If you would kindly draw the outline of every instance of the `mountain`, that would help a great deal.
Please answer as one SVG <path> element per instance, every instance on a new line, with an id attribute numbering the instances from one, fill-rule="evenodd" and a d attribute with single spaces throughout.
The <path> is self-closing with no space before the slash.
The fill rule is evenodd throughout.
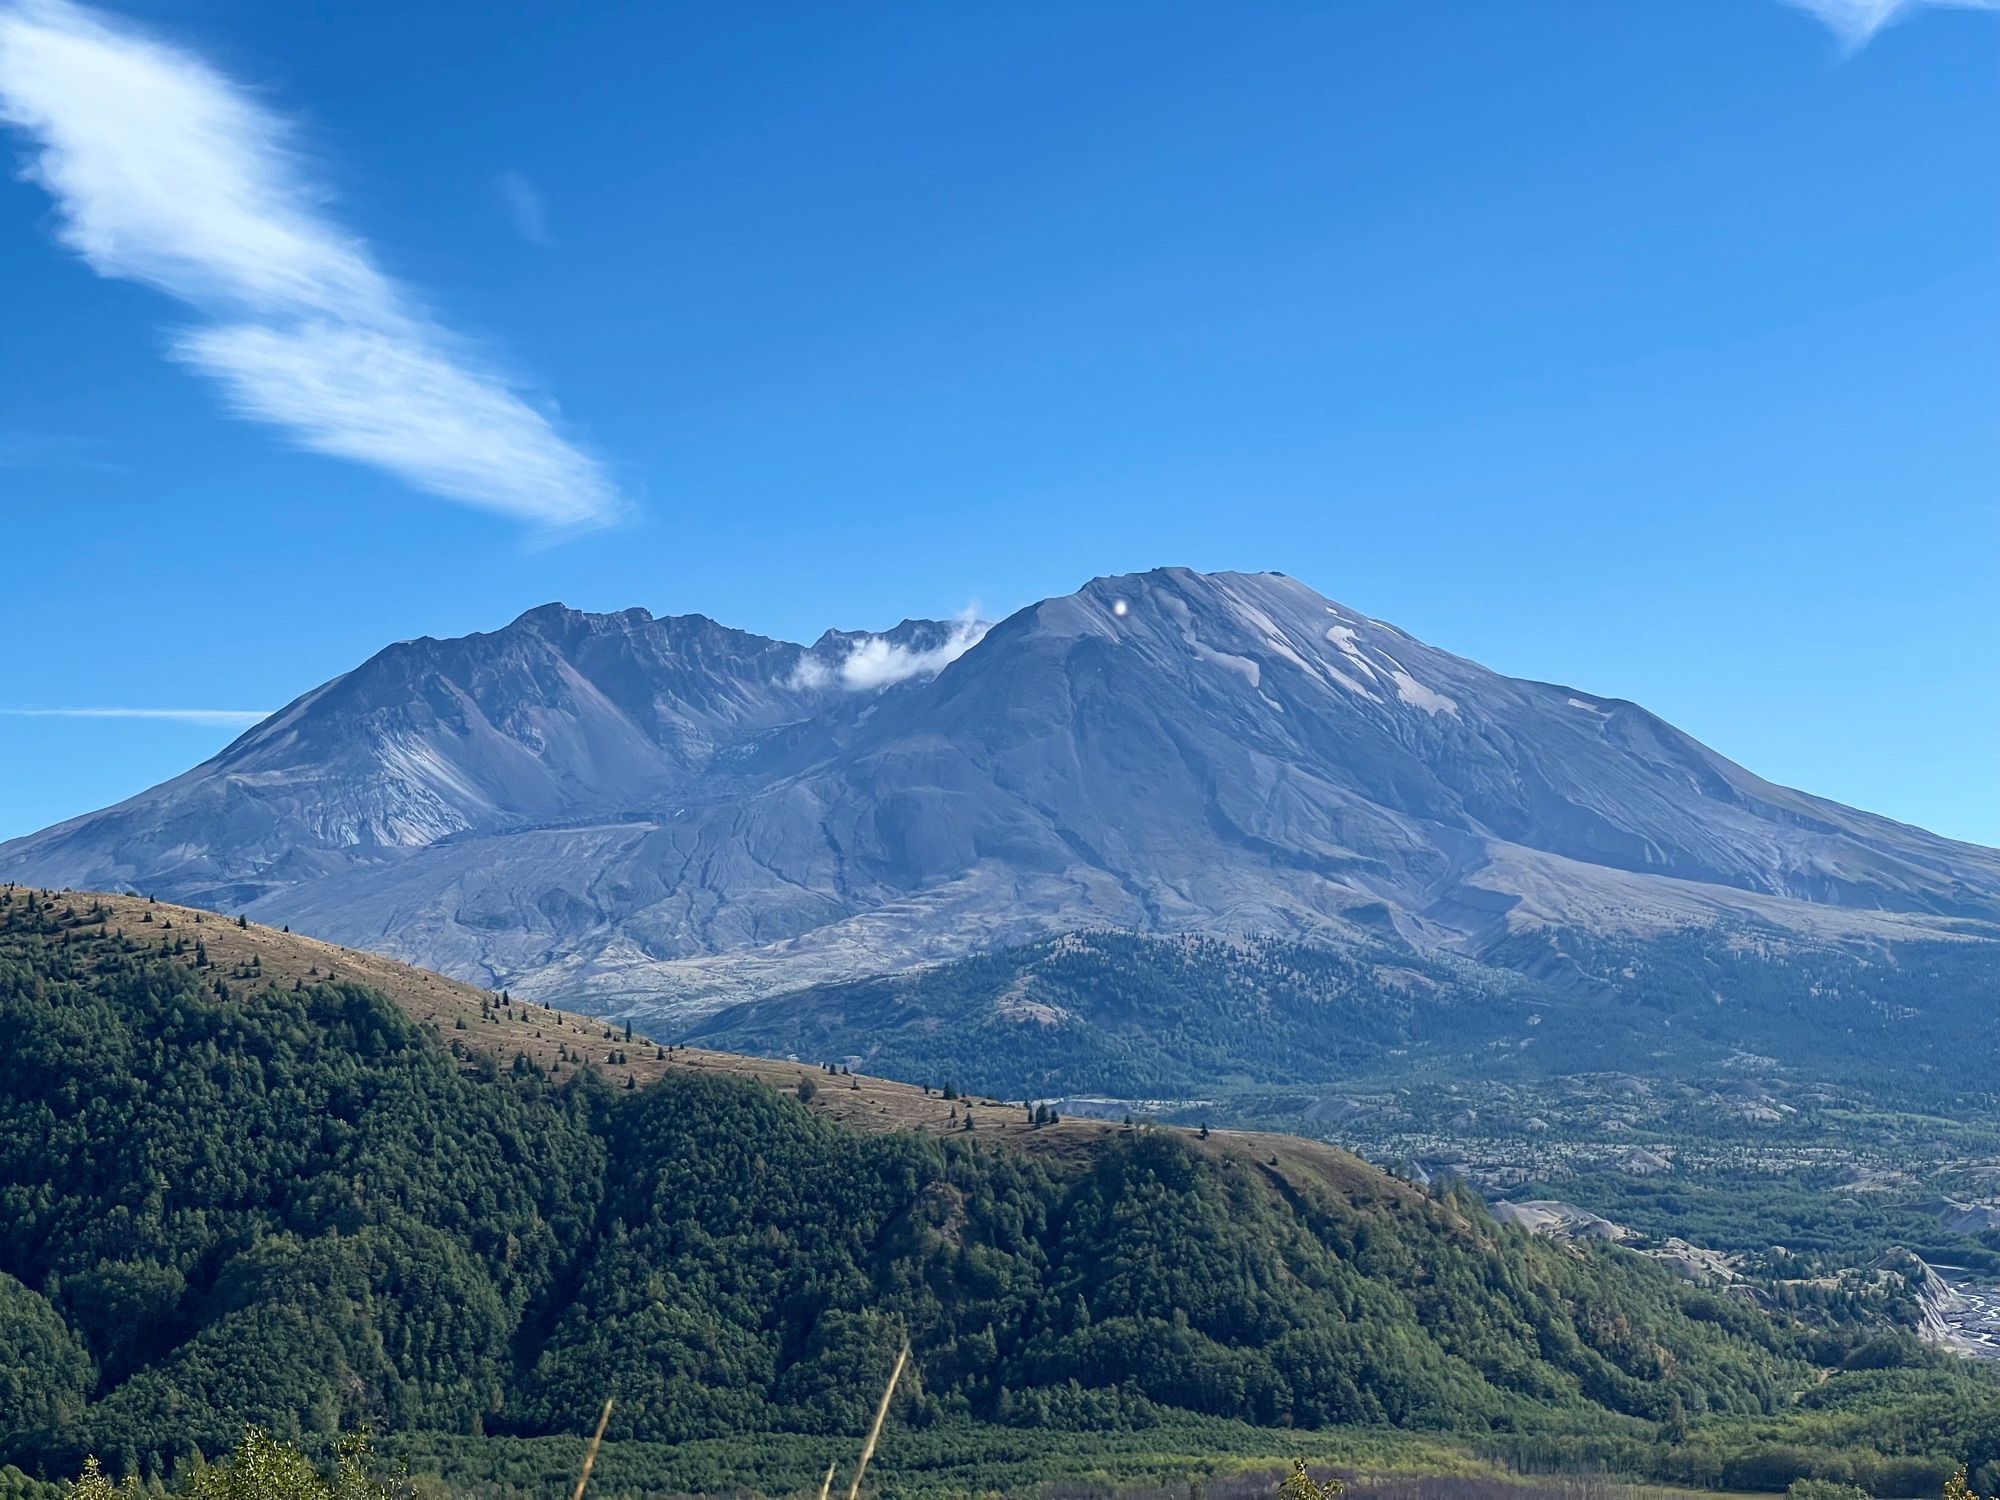
<path id="1" fill-rule="evenodd" d="M 13 1398 L 0 1415 L 0 1462 L 61 1475 L 95 1453 L 115 1472 L 161 1475 L 238 1440 L 247 1421 L 293 1437 L 368 1427 L 386 1439 L 432 1433 L 459 1464 L 534 1464 L 536 1443 L 559 1443 L 564 1463 L 611 1396 L 609 1494 L 688 1493 L 695 1485 L 618 1477 L 617 1444 L 690 1444 L 694 1462 L 756 1451 L 787 1466 L 761 1493 L 802 1491 L 863 1425 L 899 1346 L 912 1349 L 897 1428 L 940 1453 L 1228 1420 L 1267 1428 L 1390 1427 L 1490 1439 L 1533 1434 L 1541 1462 L 1616 1449 L 1627 1468 L 1697 1461 L 1663 1450 L 1700 1417 L 1714 1464 L 1753 1453 L 1777 1416 L 1794 1413 L 1874 1466 L 1903 1441 L 1960 1443 L 1989 1416 L 1991 1390 L 1931 1367 L 1912 1339 L 1867 1342 L 1882 1323 L 1827 1324 L 1714 1295 L 1623 1249 L 1561 1247 L 1497 1224 L 1463 1192 L 1424 1193 L 1324 1144 L 1244 1133 L 1027 1123 L 1024 1110 L 868 1081 L 874 1099 L 900 1096 L 931 1130 L 884 1129 L 874 1110 L 836 1113 L 864 1082 L 798 1065 L 758 1064 L 784 1091 L 730 1073 L 713 1054 L 669 1054 L 554 1013 L 300 938 L 162 902 L 10 888 L 0 895 L 0 1371 Z M 1888 1365 L 1948 1400 L 1947 1422 L 1859 1424 Z M 561 1035 L 560 1077 L 526 1049 Z M 1769 1462 L 1807 1471 L 1823 1457 L 1775 1447 Z M 1861 1406 L 1845 1436 L 1816 1407 Z M 615 1054 L 645 1053 L 646 1088 Z M 1860 1348 L 1863 1376 L 1832 1368 Z"/>
<path id="2" fill-rule="evenodd" d="M 699 616 L 589 615 L 547 605 L 488 635 L 400 643 L 296 701 L 200 767 L 125 802 L 0 847 L 0 878 L 132 889 L 208 904 L 607 1013 L 692 1015 L 788 989 L 863 977 L 1089 928 L 1272 936 L 1319 943 L 1377 941 L 1560 968 L 1563 932 L 1646 936 L 1711 925 L 1860 943 L 2000 934 L 2000 855 L 1760 780 L 1632 703 L 1503 676 L 1344 608 L 1285 575 L 1160 571 L 1104 579 L 1022 610 L 990 628 L 913 620 L 884 635 L 831 632 L 810 648 L 733 631 Z"/>

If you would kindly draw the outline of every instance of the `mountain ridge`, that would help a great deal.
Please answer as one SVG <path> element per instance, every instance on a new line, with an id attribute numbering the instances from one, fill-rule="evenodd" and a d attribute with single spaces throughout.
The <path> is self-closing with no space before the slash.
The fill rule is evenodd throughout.
<path id="1" fill-rule="evenodd" d="M 1256 932 L 1342 944 L 1358 937 L 1483 953 L 1539 926 L 1644 931 L 1741 919 L 1841 939 L 2000 935 L 2000 855 L 1761 780 L 1630 701 L 1498 674 L 1326 599 L 1286 575 L 1161 570 L 1099 579 L 991 625 L 910 620 L 885 633 L 828 631 L 809 647 L 735 631 L 698 615 L 592 614 L 544 604 L 493 633 L 399 643 L 289 705 L 202 766 L 123 803 L 0 846 L 0 878 L 138 888 L 278 920 L 474 979 L 620 1011 L 694 1012 L 764 993 L 939 961 L 1073 929 Z"/>

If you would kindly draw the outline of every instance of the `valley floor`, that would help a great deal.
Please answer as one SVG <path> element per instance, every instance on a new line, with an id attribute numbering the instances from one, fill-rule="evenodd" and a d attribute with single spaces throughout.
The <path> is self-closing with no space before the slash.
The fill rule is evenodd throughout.
<path id="1" fill-rule="evenodd" d="M 1968 1272 L 1963 1267 L 1935 1266 L 1937 1271 L 1950 1290 L 1953 1299 L 1941 1314 L 1948 1330 L 1946 1346 L 1982 1361 L 2000 1361 L 2000 1279 Z"/>

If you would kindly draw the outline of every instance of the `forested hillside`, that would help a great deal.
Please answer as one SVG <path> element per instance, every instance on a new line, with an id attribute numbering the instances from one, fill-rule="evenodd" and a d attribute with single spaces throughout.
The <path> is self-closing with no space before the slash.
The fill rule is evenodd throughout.
<path id="1" fill-rule="evenodd" d="M 898 1078 L 979 1077 L 983 1086 L 1042 1097 L 1076 1093 L 1132 1098 L 1208 1096 L 1239 1087 L 1323 1086 L 1352 1078 L 1435 1075 L 1457 1081 L 1623 1069 L 1675 1077 L 1750 1049 L 1813 1074 L 1891 1088 L 1986 1071 L 2000 1058 L 1990 1022 L 1996 970 L 1993 944 L 1966 940 L 1903 943 L 1889 953 L 1746 926 L 1673 932 L 1647 941 L 1602 939 L 1580 931 L 1526 933 L 1506 947 L 1512 970 L 1388 944 L 1310 945 L 1269 939 L 1080 932 L 929 967 L 795 991 L 726 1008 L 675 1033 L 712 1046 L 779 1055 L 840 1058 Z"/>
<path id="2" fill-rule="evenodd" d="M 1544 1010 L 1576 1009 L 1516 975 L 1386 945 L 1327 948 L 1273 940 L 1083 932 L 900 973 L 815 987 L 729 1007 L 678 1033 L 714 1046 L 769 1053 L 839 1057 L 896 1077 L 980 1077 L 984 1086 L 1040 1097 L 1080 1091 L 1134 1097 L 1207 1092 L 1230 1083 L 1273 1085 L 1323 1082 L 1377 1067 L 1390 1055 L 1480 1052 L 1492 1041 L 1521 1037 Z"/>
<path id="3" fill-rule="evenodd" d="M 1299 1428 L 1381 1423 L 1454 1434 L 1545 1434 L 1642 1445 L 1702 1423 L 1776 1421 L 1853 1349 L 1838 1330 L 1811 1332 L 1610 1247 L 1568 1249 L 1496 1226 L 1472 1198 L 1423 1195 L 1328 1149 L 1266 1137 L 1106 1129 L 1044 1155 L 1007 1148 L 993 1123 L 947 1134 L 857 1133 L 758 1081 L 688 1067 L 639 1085 L 593 1065 L 553 1079 L 527 1054 L 505 1064 L 355 982 L 222 974 L 183 934 L 123 928 L 92 897 L 0 892 L 0 1071 L 0 1462 L 68 1474 L 91 1452 L 124 1472 L 228 1447 L 252 1421 L 285 1435 L 356 1428 L 445 1437 L 573 1435 L 614 1395 L 613 1438 L 674 1442 L 754 1433 L 851 1434 L 901 1342 L 916 1354 L 898 1413 L 905 1425 L 942 1431 L 964 1422 L 1104 1431 L 1207 1417 Z"/>

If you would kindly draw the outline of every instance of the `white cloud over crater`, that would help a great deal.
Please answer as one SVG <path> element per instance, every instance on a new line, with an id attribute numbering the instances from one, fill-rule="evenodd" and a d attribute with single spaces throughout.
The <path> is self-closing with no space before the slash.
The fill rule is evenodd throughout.
<path id="1" fill-rule="evenodd" d="M 795 679 L 799 685 L 811 688 L 838 687 L 851 692 L 874 691 L 909 680 L 935 676 L 979 643 L 990 627 L 969 610 L 955 620 L 946 638 L 934 647 L 918 649 L 875 635 L 853 642 L 845 656 L 837 663 L 829 663 L 809 656 L 801 660 Z"/>

